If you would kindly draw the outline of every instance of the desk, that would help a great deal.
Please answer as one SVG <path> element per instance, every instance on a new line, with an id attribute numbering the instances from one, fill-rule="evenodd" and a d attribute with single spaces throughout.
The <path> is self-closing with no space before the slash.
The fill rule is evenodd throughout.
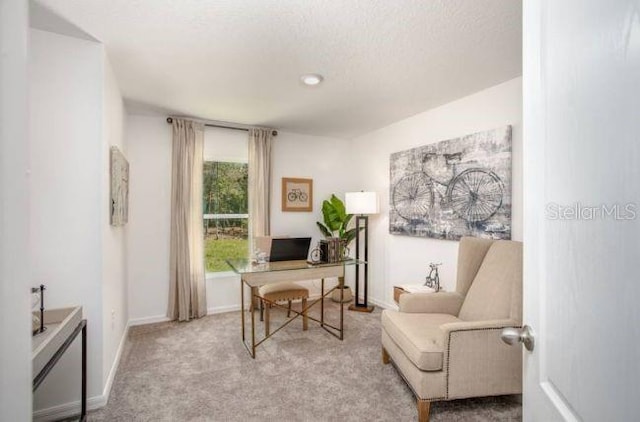
<path id="1" fill-rule="evenodd" d="M 242 341 L 252 357 L 256 357 L 256 348 L 265 341 L 316 304 L 320 302 L 320 319 L 308 316 L 309 320 L 319 323 L 321 327 L 334 336 L 342 340 L 344 333 L 343 321 L 344 317 L 344 307 L 341 300 L 340 307 L 339 327 L 336 327 L 324 321 L 324 298 L 330 294 L 338 287 L 342 287 L 345 266 L 361 264 L 361 262 L 351 259 L 335 263 L 311 264 L 304 260 L 296 261 L 269 262 L 262 264 L 253 263 L 246 259 L 234 259 L 225 261 L 234 271 L 241 276 L 241 297 Z M 255 304 L 260 298 L 257 292 L 258 287 L 264 285 L 272 283 L 310 280 L 321 279 L 321 297 L 309 303 L 306 308 L 299 311 L 292 310 L 294 316 L 289 319 L 269 334 L 256 341 Z M 325 293 L 324 282 L 326 278 L 339 278 L 339 284 Z M 251 304 L 248 309 L 250 316 L 245 316 L 245 285 L 251 289 Z M 251 331 L 250 344 L 248 340 L 245 325 L 245 318 L 250 320 Z M 273 306 L 283 308 L 283 306 L 273 302 L 267 301 Z M 342 300 L 343 290 L 339 288 Z"/>

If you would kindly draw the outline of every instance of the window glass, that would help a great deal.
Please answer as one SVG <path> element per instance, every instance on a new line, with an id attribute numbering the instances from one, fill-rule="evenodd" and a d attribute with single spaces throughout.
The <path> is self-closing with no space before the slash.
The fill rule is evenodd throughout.
<path id="1" fill-rule="evenodd" d="M 248 244 L 248 176 L 247 153 L 247 137 L 246 132 L 237 132 L 221 129 L 208 130 L 205 131 L 205 144 L 203 172 L 203 218 L 205 241 L 205 269 L 207 273 L 231 271 L 225 261 L 232 258 L 245 258 L 249 255 Z"/>

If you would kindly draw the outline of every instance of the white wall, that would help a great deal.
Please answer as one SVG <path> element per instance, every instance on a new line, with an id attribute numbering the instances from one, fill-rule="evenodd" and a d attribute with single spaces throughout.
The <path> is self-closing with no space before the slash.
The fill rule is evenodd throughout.
<path id="1" fill-rule="evenodd" d="M 171 126 L 165 122 L 165 116 L 145 116 L 128 114 L 126 128 L 127 145 L 131 169 L 130 212 L 130 222 L 128 228 L 127 251 L 129 291 L 129 314 L 133 323 L 153 322 L 165 319 L 168 297 L 169 273 L 169 239 L 171 176 Z M 345 140 L 280 132 L 273 145 L 273 174 L 272 233 L 296 236 L 314 236 L 314 244 L 321 236 L 314 222 L 321 219 L 320 202 L 334 192 L 341 196 L 352 182 L 350 177 L 349 156 L 344 154 Z M 280 210 L 281 177 L 302 177 L 314 179 L 314 211 L 310 213 L 285 213 Z M 240 302 L 238 277 L 232 274 L 223 274 L 207 278 L 207 302 L 210 313 L 238 309 Z M 207 129 L 232 144 L 247 138 L 246 132 L 217 129 Z M 315 290 L 320 283 L 307 283 Z M 227 156 L 235 155 L 231 149 L 224 152 Z"/>
<path id="2" fill-rule="evenodd" d="M 29 209 L 28 200 L 29 184 L 27 175 L 29 146 L 27 134 L 28 129 L 27 74 L 28 32 L 28 11 L 27 2 L 23 0 L 3 0 L 0 4 L 0 109 L 0 340 L 0 421 L 28 421 L 31 416 L 31 339 L 30 332 L 29 267 L 28 239 L 29 235 Z"/>
<path id="3" fill-rule="evenodd" d="M 441 282 L 447 290 L 453 290 L 455 286 L 458 242 L 451 241 L 390 235 L 388 226 L 389 202 L 389 158 L 391 153 L 509 124 L 513 125 L 512 166 L 513 170 L 512 225 L 512 239 L 522 240 L 522 78 L 512 80 L 434 109 L 422 113 L 355 139 L 352 146 L 355 166 L 354 173 L 363 189 L 377 191 L 380 196 L 381 213 L 370 218 L 369 281 L 369 295 L 373 302 L 393 307 L 393 285 L 422 283 L 428 271 L 429 262 L 442 262 L 441 273 Z"/>
<path id="4" fill-rule="evenodd" d="M 31 88 L 30 98 L 31 180 L 31 219 L 32 285 L 43 283 L 47 286 L 45 306 L 51 308 L 80 304 L 88 321 L 88 396 L 94 396 L 102 394 L 102 306 L 100 281 L 102 277 L 101 260 L 101 189 L 102 175 L 101 162 L 102 76 L 102 48 L 99 44 L 32 29 L 31 34 L 32 51 L 30 66 Z M 75 343 L 34 395 L 34 407 L 39 410 L 79 399 L 80 360 L 79 341 Z"/>
<path id="5" fill-rule="evenodd" d="M 162 320 L 166 314 L 168 300 L 169 278 L 169 229 L 171 210 L 171 125 L 167 124 L 164 118 L 156 116 L 152 117 L 126 114 L 125 133 L 130 169 L 129 216 L 126 244 L 127 255 L 128 307 L 129 317 L 133 322 L 144 320 Z"/>
<path id="6" fill-rule="evenodd" d="M 323 237 L 316 225 L 316 221 L 323 221 L 321 209 L 323 200 L 328 199 L 333 192 L 344 201 L 344 193 L 350 191 L 358 191 L 362 189 L 353 177 L 355 156 L 351 155 L 349 141 L 340 139 L 280 132 L 273 145 L 271 231 L 273 235 L 312 236 L 312 249 Z M 282 177 L 309 178 L 313 179 L 313 212 L 283 212 L 281 208 L 281 198 L 282 188 L 281 181 Z M 303 283 L 310 288 L 310 295 L 320 294 L 320 281 Z M 346 284 L 352 284 L 353 267 L 348 267 L 346 273 Z M 332 283 L 327 283 L 326 287 L 331 287 Z"/>
<path id="7" fill-rule="evenodd" d="M 103 53 L 104 67 L 103 96 L 103 125 L 101 170 L 102 178 L 102 192 L 101 215 L 103 259 L 102 264 L 102 301 L 104 342 L 103 347 L 103 379 L 109 388 L 115 374 L 115 366 L 118 350 L 121 346 L 124 339 L 123 335 L 128 322 L 126 258 L 125 245 L 126 226 L 115 227 L 110 225 L 110 215 L 109 211 L 111 199 L 110 192 L 110 147 L 117 146 L 126 157 L 127 152 L 124 140 L 124 108 L 122 96 L 107 56 Z"/>
<path id="8" fill-rule="evenodd" d="M 33 29 L 31 35 L 30 83 L 31 201 L 31 219 L 32 285 L 43 283 L 47 286 L 45 307 L 51 308 L 82 304 L 84 316 L 88 321 L 88 394 L 90 408 L 102 405 L 109 391 L 105 390 L 127 322 L 124 229 L 109 226 L 109 145 L 118 145 L 124 150 L 122 139 L 123 112 L 122 99 L 101 44 Z M 37 417 L 47 419 L 64 416 L 76 411 L 80 395 L 80 341 L 76 341 L 36 392 L 33 402 Z"/>

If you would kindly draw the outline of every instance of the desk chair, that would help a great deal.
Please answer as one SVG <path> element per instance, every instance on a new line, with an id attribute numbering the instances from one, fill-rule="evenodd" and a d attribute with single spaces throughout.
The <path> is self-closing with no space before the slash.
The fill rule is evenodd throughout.
<path id="1" fill-rule="evenodd" d="M 265 322 L 265 334 L 270 335 L 270 310 L 272 305 L 264 300 L 272 302 L 281 302 L 288 301 L 287 317 L 290 317 L 291 309 L 293 300 L 302 300 L 302 309 L 306 308 L 307 300 L 309 296 L 308 289 L 295 283 L 287 282 L 269 284 L 258 288 L 258 294 L 260 297 L 260 320 Z M 255 248 L 270 255 L 271 243 L 272 237 L 268 236 L 254 237 Z M 303 313 L 303 330 L 308 330 L 308 323 L 307 312 Z"/>
<path id="2" fill-rule="evenodd" d="M 288 301 L 287 317 L 290 317 L 292 301 L 301 299 L 303 311 L 306 307 L 309 294 L 309 290 L 295 283 L 287 282 L 282 282 L 265 285 L 259 288 L 259 296 L 265 300 L 260 300 L 261 320 L 264 319 L 265 329 L 265 335 L 270 335 L 270 310 L 272 306 L 271 302 L 279 302 Z M 303 330 L 308 330 L 308 318 L 305 310 L 303 313 Z"/>

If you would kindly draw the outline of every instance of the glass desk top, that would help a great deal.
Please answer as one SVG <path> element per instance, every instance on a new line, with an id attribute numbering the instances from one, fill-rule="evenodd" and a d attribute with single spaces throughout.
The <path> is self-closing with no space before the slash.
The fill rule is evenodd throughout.
<path id="1" fill-rule="evenodd" d="M 268 262 L 260 264 L 247 259 L 230 259 L 225 261 L 232 269 L 236 274 L 243 274 L 267 272 L 294 270 L 331 267 L 346 265 L 364 264 L 366 262 L 359 260 L 351 259 L 330 263 L 313 263 L 305 260 L 287 261 Z"/>

